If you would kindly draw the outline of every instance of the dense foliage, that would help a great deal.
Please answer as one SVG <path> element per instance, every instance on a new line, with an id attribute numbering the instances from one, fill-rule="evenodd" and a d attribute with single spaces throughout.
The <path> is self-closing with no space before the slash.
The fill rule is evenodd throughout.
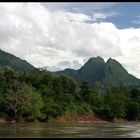
<path id="1" fill-rule="evenodd" d="M 83 81 L 79 86 L 73 79 L 68 77 L 64 75 L 60 75 L 48 72 L 47 70 L 42 70 L 36 69 L 29 72 L 25 72 L 21 73 L 15 72 L 10 66 L 6 66 L 0 69 L 0 116 L 11 120 L 22 121 L 20 120 L 33 121 L 37 120 L 42 121 L 47 121 L 51 119 L 56 118 L 59 116 L 72 116 L 85 114 L 89 114 L 92 112 L 96 113 L 98 117 L 107 120 L 121 119 L 134 120 L 140 120 L 140 90 L 135 88 L 131 89 L 124 87 L 113 87 L 109 89 L 103 94 L 98 93 L 96 90 L 91 89 L 87 81 Z"/>

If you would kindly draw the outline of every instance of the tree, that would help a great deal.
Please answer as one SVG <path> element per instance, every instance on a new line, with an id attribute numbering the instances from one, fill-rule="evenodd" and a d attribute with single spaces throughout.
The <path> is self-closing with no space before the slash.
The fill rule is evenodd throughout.
<path id="1" fill-rule="evenodd" d="M 12 80 L 10 84 L 10 88 L 7 89 L 5 95 L 6 105 L 8 110 L 13 112 L 14 114 L 14 118 L 17 122 L 18 121 L 21 119 L 23 113 L 23 109 L 31 99 L 31 90 L 24 82 L 20 82 L 16 80 Z"/>
<path id="2" fill-rule="evenodd" d="M 129 104 L 127 108 L 126 118 L 129 120 L 136 120 L 140 118 L 140 104 L 137 103 L 133 101 L 132 101 L 130 102 L 129 103 Z"/>
<path id="3" fill-rule="evenodd" d="M 30 105 L 28 108 L 31 106 L 31 107 L 36 108 L 36 112 L 38 112 L 37 108 L 34 106 L 38 105 L 39 110 L 41 107 L 39 104 L 40 99 L 39 97 L 39 93 L 36 93 L 32 86 L 27 85 L 21 78 L 18 73 L 17 73 L 12 69 L 9 67 L 4 67 L 1 71 L 1 75 L 3 78 L 0 78 L 0 79 L 4 79 L 2 80 L 6 82 L 5 83 L 3 86 L 3 91 L 2 96 L 0 100 L 1 105 L 6 109 L 7 114 L 8 114 L 12 117 L 13 115 L 13 117 L 16 121 L 20 121 L 20 120 L 25 112 L 25 108 L 26 108 L 29 103 Z M 32 110 L 33 112 L 33 109 Z"/>
<path id="4" fill-rule="evenodd" d="M 131 98 L 135 99 L 139 97 L 140 95 L 140 91 L 137 89 L 135 88 L 131 90 Z"/>
<path id="5" fill-rule="evenodd" d="M 87 95 L 91 92 L 91 89 L 90 89 L 88 81 L 83 81 L 80 87 L 80 92 L 82 97 L 85 99 Z"/>
<path id="6" fill-rule="evenodd" d="M 91 91 L 91 93 L 90 91 L 86 97 L 86 101 L 90 104 L 95 108 L 97 109 L 103 105 L 103 95 L 101 95 L 98 93 L 94 91 Z"/>
<path id="7" fill-rule="evenodd" d="M 30 88 L 31 92 L 31 98 L 29 98 L 27 103 L 26 104 L 25 106 L 24 104 L 23 113 L 23 117 L 28 118 L 26 119 L 30 121 L 39 120 L 44 120 L 45 116 L 45 114 L 43 114 L 43 109 L 44 105 L 45 105 L 41 95 L 41 93 L 37 92 L 36 92 L 34 88 Z"/>
<path id="8" fill-rule="evenodd" d="M 23 82 L 20 82 L 16 80 L 13 80 L 11 84 L 11 88 L 7 89 L 7 92 L 5 94 L 5 99 L 7 110 L 8 110 L 14 113 L 14 118 L 16 121 L 20 121 L 24 115 L 25 116 L 33 120 L 37 119 L 36 118 L 41 116 L 41 108 L 43 108 L 43 101 L 40 93 L 36 92 L 31 86 L 29 86 Z"/>
<path id="9" fill-rule="evenodd" d="M 62 115 L 64 111 L 61 105 L 55 102 L 53 99 L 49 98 L 45 98 L 44 101 L 45 105 L 43 109 L 43 112 L 45 115 L 46 120 L 49 120 L 51 118 L 56 118 L 57 116 L 61 116 Z"/>
<path id="10" fill-rule="evenodd" d="M 129 120 L 136 120 L 140 119 L 140 91 L 138 89 L 134 88 L 132 90 L 131 88 L 130 94 L 131 92 L 130 96 L 131 94 L 131 99 L 128 103 L 127 108 L 127 113 L 126 118 Z"/>
<path id="11" fill-rule="evenodd" d="M 112 87 L 114 88 L 109 89 L 106 94 L 105 96 L 105 100 L 104 105 L 107 106 L 109 106 L 107 107 L 111 109 L 109 109 L 111 112 L 111 114 L 110 114 L 112 118 L 113 119 L 118 118 L 116 119 L 123 118 L 126 116 L 126 99 L 125 94 L 124 94 L 122 89 L 116 87 Z"/>

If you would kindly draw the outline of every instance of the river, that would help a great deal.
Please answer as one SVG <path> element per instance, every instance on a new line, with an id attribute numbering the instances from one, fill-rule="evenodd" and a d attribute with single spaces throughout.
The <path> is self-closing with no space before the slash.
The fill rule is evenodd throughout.
<path id="1" fill-rule="evenodd" d="M 71 123 L 67 124 L 57 123 L 30 123 L 10 124 L 6 124 L 0 125 L 0 137 L 25 137 L 23 138 L 30 137 L 35 137 L 39 138 L 43 137 L 52 138 L 95 138 L 107 138 L 111 137 L 113 138 L 118 137 L 116 138 L 123 137 L 140 137 L 140 124 L 126 124 L 106 123 L 96 123 L 86 122 L 82 122 L 80 123 Z"/>

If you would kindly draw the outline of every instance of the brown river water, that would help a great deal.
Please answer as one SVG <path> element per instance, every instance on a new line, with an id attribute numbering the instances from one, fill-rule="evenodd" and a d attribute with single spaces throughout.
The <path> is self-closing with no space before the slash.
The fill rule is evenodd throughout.
<path id="1" fill-rule="evenodd" d="M 59 123 L 40 123 L 36 122 L 38 123 L 30 123 L 10 124 L 1 124 L 0 127 L 0 137 L 21 137 L 28 138 L 26 137 L 32 138 L 30 137 L 36 138 L 40 138 L 44 137 L 49 138 L 116 138 L 125 137 L 127 138 L 140 137 L 140 123 L 121 124 L 113 123 L 94 123 L 90 122 L 70 123 L 65 124 Z"/>

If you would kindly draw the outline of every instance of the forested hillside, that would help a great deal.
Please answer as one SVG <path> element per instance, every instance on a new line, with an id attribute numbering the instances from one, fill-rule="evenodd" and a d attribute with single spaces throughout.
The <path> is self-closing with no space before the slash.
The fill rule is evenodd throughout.
<path id="1" fill-rule="evenodd" d="M 92 58 L 80 69 L 76 71 L 71 69 L 68 69 L 62 72 L 66 74 L 54 73 L 46 70 L 34 68 L 34 67 L 25 61 L 18 58 L 10 54 L 0 51 L 0 119 L 3 118 L 8 120 L 25 121 L 48 121 L 62 116 L 65 117 L 71 117 L 79 115 L 88 115 L 94 113 L 100 118 L 102 119 L 111 121 L 115 119 L 140 120 L 140 91 L 139 80 L 133 76 L 128 73 L 116 60 L 110 59 L 105 63 L 102 57 Z M 100 94 L 103 90 L 105 94 Z M 71 76 L 72 78 L 65 75 Z M 75 78 L 78 82 L 73 79 Z"/>
<path id="2" fill-rule="evenodd" d="M 0 67 L 7 65 L 12 67 L 14 70 L 19 71 L 29 71 L 34 69 L 34 67 L 26 61 L 19 58 L 11 54 L 4 51 L 0 50 Z"/>
<path id="3" fill-rule="evenodd" d="M 56 119 L 57 117 L 64 116 L 68 116 L 70 117 L 78 115 L 87 115 L 92 113 L 96 113 L 99 118 L 106 120 L 112 120 L 121 118 L 131 120 L 140 120 L 140 91 L 137 89 L 128 89 L 124 87 L 113 87 L 105 92 L 105 94 L 100 94 L 96 92 L 90 88 L 88 82 L 83 81 L 80 86 L 72 79 L 66 76 L 61 75 L 53 74 L 47 71 L 34 70 L 30 72 L 18 73 L 9 67 L 7 66 L 0 69 L 0 118 L 6 118 L 7 120 L 11 120 L 22 121 L 20 120 L 29 121 L 36 121 L 34 120 L 43 121 L 48 121 L 52 119 Z"/>

